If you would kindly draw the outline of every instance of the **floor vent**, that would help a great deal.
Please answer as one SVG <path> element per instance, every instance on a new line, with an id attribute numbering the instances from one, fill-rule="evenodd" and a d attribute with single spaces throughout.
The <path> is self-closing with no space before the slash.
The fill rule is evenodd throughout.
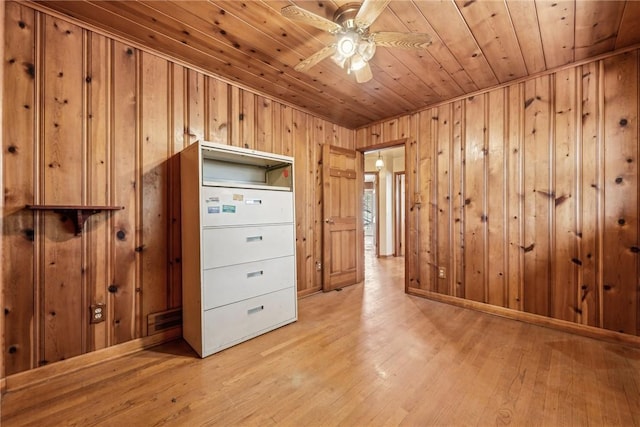
<path id="1" fill-rule="evenodd" d="M 178 326 L 182 325 L 182 312 L 181 308 L 176 308 L 178 309 L 173 309 L 162 312 L 155 313 L 148 315 L 148 336 L 158 332 Z"/>

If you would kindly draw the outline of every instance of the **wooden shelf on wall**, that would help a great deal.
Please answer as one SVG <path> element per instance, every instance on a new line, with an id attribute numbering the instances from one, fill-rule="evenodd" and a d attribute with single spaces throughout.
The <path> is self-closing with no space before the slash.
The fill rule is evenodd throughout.
<path id="1" fill-rule="evenodd" d="M 84 224 L 89 217 L 102 211 L 112 211 L 124 209 L 124 206 L 112 206 L 90 205 L 26 205 L 26 209 L 52 211 L 62 215 L 71 220 L 75 227 L 75 234 L 79 236 L 82 232 Z"/>

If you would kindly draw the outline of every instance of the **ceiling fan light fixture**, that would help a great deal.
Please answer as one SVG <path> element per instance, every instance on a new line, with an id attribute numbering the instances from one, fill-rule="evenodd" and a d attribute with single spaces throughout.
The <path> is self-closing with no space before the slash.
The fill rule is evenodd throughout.
<path id="1" fill-rule="evenodd" d="M 362 38 L 358 47 L 358 52 L 354 54 L 351 60 L 350 71 L 357 71 L 365 67 L 370 59 L 372 58 L 375 53 L 376 47 L 375 43 L 369 40 Z"/>
<path id="2" fill-rule="evenodd" d="M 338 54 L 344 58 L 348 58 L 354 55 L 357 51 L 359 46 L 360 38 L 357 33 L 352 31 L 348 31 L 338 36 L 338 40 L 336 45 Z"/>
<path id="3" fill-rule="evenodd" d="M 357 54 L 355 54 L 351 60 L 350 63 L 349 71 L 357 71 L 365 67 L 367 63 L 367 62 L 361 55 Z"/>
<path id="4" fill-rule="evenodd" d="M 374 42 L 356 32 L 347 32 L 339 35 L 336 44 L 336 53 L 332 58 L 337 65 L 346 70 L 348 74 L 355 71 L 358 71 L 364 68 L 375 53 L 376 46 Z"/>
<path id="5" fill-rule="evenodd" d="M 368 39 L 362 38 L 360 43 L 358 46 L 358 53 L 365 61 L 369 61 L 375 53 L 376 49 L 376 44 L 372 41 Z"/>
<path id="6" fill-rule="evenodd" d="M 347 58 L 336 52 L 331 58 L 339 67 L 344 69 L 348 58 Z"/>

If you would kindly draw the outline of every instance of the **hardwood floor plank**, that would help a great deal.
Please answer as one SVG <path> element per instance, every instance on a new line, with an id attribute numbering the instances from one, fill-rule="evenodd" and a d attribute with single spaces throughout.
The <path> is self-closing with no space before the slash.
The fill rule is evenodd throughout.
<path id="1" fill-rule="evenodd" d="M 201 360 L 182 340 L 129 355 L 5 394 L 2 400 L 2 426 L 54 426 L 71 425 L 96 426 L 258 425 L 262 426 L 503 425 L 640 425 L 640 349 L 594 340 L 404 294 L 403 258 L 366 259 L 365 282 L 336 292 L 312 295 L 299 301 L 299 321 Z"/>

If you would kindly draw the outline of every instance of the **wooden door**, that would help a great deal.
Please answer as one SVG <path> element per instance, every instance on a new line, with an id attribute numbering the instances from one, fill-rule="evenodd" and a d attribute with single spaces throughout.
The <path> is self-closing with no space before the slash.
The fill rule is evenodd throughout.
<path id="1" fill-rule="evenodd" d="M 362 200 L 363 194 L 362 153 L 326 144 L 323 147 L 323 242 L 323 284 L 322 289 L 326 292 L 357 283 L 363 279 L 363 262 L 364 256 L 363 245 L 364 235 L 362 223 Z"/>

